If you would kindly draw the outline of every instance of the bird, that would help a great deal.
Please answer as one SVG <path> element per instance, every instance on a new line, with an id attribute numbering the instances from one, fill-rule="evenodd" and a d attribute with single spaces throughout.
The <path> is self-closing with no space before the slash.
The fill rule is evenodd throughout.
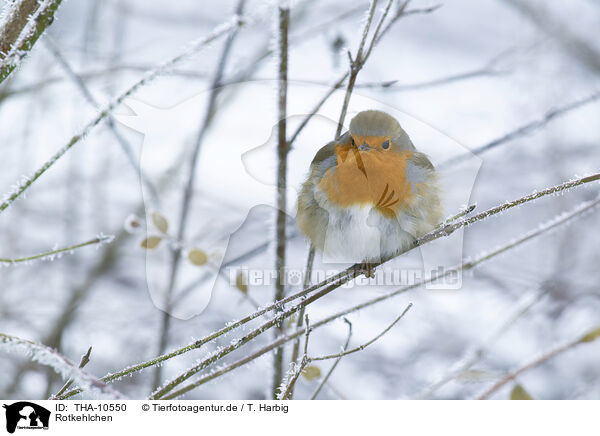
<path id="1" fill-rule="evenodd" d="M 350 122 L 349 129 L 335 140 L 326 144 L 316 154 L 310 165 L 309 173 L 298 194 L 296 219 L 299 228 L 315 248 L 331 258 L 363 265 L 366 277 L 374 277 L 373 264 L 390 258 L 409 248 L 417 238 L 435 228 L 442 219 L 439 179 L 434 167 L 427 155 L 416 150 L 410 138 L 397 120 L 385 112 L 377 110 L 365 110 L 355 115 Z"/>

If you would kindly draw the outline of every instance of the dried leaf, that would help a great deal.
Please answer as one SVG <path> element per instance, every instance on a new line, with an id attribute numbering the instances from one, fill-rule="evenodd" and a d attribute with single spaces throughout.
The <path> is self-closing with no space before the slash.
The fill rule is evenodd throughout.
<path id="1" fill-rule="evenodd" d="M 147 249 L 153 249 L 157 247 L 162 240 L 162 237 L 158 236 L 149 236 L 149 237 L 143 240 L 140 244 L 142 248 Z"/>
<path id="2" fill-rule="evenodd" d="M 247 294 L 248 290 L 248 283 L 247 276 L 241 271 L 240 270 L 237 274 L 236 279 L 236 286 L 242 293 Z"/>
<path id="3" fill-rule="evenodd" d="M 199 249 L 193 249 L 188 252 L 188 258 L 191 263 L 197 266 L 201 266 L 207 263 L 208 259 L 207 255 L 203 250 Z"/>
<path id="4" fill-rule="evenodd" d="M 168 221 L 164 216 L 156 212 L 155 212 L 151 214 L 152 221 L 153 223 L 158 230 L 163 233 L 167 233 L 168 229 L 169 226 Z"/>
<path id="5" fill-rule="evenodd" d="M 510 399 L 513 400 L 533 400 L 534 398 L 520 385 L 516 385 L 512 390 L 510 395 Z"/>
<path id="6" fill-rule="evenodd" d="M 318 378 L 321 377 L 321 371 L 319 367 L 312 365 L 307 365 L 302 372 L 303 377 L 307 380 L 310 381 Z"/>
<path id="7" fill-rule="evenodd" d="M 598 327 L 585 334 L 580 340 L 580 342 L 584 343 L 585 342 L 592 342 L 599 338 L 600 338 L 600 327 Z"/>

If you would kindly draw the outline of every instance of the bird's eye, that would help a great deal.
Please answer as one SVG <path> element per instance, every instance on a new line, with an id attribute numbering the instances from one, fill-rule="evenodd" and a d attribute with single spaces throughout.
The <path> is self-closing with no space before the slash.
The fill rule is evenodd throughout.
<path id="1" fill-rule="evenodd" d="M 390 141 L 388 140 L 387 140 L 382 143 L 382 148 L 384 149 L 388 149 L 390 145 Z"/>
<path id="2" fill-rule="evenodd" d="M 351 144 L 354 148 L 355 145 L 355 142 L 353 137 L 351 135 Z"/>

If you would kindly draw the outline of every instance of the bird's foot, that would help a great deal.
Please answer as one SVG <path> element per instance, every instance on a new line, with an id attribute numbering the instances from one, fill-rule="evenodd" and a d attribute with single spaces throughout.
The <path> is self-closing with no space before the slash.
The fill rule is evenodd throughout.
<path id="1" fill-rule="evenodd" d="M 361 263 L 360 267 L 360 271 L 364 274 L 366 278 L 373 278 L 375 277 L 375 273 L 376 265 L 372 263 L 365 261 Z"/>

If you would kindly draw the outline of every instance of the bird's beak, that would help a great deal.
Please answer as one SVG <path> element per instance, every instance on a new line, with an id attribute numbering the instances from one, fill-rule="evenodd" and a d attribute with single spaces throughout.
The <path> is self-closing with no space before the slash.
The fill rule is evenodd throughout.
<path id="1" fill-rule="evenodd" d="M 361 155 L 359 151 L 361 151 L 366 150 L 362 147 L 366 145 L 368 148 L 368 144 L 367 146 L 365 142 L 359 146 L 353 148 L 353 153 L 355 157 L 359 170 L 367 177 L 367 175 L 364 163 L 361 157 Z"/>

